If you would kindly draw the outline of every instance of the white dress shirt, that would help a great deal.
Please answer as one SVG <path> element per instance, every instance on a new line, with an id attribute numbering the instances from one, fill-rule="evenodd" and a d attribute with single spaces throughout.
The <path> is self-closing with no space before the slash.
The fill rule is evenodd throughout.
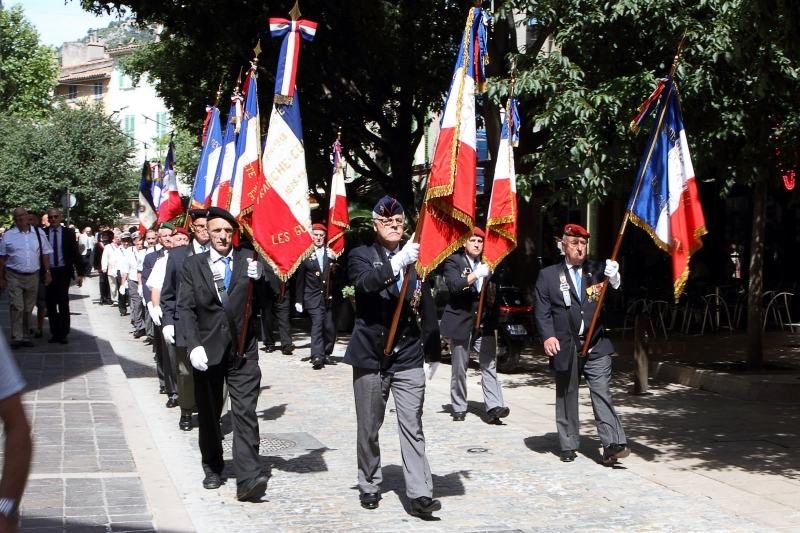
<path id="1" fill-rule="evenodd" d="M 45 233 L 40 229 L 29 226 L 28 232 L 22 232 L 16 227 L 11 228 L 5 232 L 3 238 L 0 242 L 0 256 L 6 257 L 6 267 L 17 272 L 27 274 L 38 271 L 40 267 L 39 239 L 41 242 L 43 254 L 50 254 L 52 250 Z M 39 234 L 38 239 L 36 232 Z"/>

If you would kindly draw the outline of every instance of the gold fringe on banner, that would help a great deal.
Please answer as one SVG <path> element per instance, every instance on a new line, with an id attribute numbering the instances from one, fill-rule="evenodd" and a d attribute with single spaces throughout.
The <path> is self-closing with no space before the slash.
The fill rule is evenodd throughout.
<path id="1" fill-rule="evenodd" d="M 273 100 L 275 104 L 284 105 L 293 105 L 293 97 L 291 97 L 284 95 L 279 94 L 275 94 L 274 96 L 274 100 Z"/>

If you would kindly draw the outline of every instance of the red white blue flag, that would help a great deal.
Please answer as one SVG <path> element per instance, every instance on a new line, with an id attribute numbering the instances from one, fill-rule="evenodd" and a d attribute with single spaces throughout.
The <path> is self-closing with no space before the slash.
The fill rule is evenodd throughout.
<path id="1" fill-rule="evenodd" d="M 254 204 L 254 193 L 261 171 L 261 152 L 259 111 L 257 97 L 257 75 L 255 66 L 252 66 L 244 82 L 245 101 L 241 125 L 236 145 L 236 164 L 231 183 L 231 190 L 228 211 L 238 219 L 243 214 L 247 214 Z"/>
<path id="2" fill-rule="evenodd" d="M 231 104 L 220 156 L 215 174 L 211 192 L 210 205 L 227 209 L 230 192 L 230 182 L 234 171 L 236 160 L 236 132 L 238 124 L 237 115 L 237 107 L 240 107 L 241 96 L 235 93 L 231 97 Z"/>
<path id="3" fill-rule="evenodd" d="M 222 135 L 218 108 L 215 106 L 211 108 L 210 115 L 205 127 L 204 139 L 199 163 L 194 183 L 191 199 L 192 208 L 204 208 L 208 207 L 215 175 L 222 152 Z"/>
<path id="4" fill-rule="evenodd" d="M 175 158 L 174 154 L 175 146 L 174 142 L 170 142 L 168 151 L 163 166 L 163 181 L 158 208 L 158 222 L 165 222 L 170 221 L 179 215 L 183 213 L 182 203 L 178 189 L 176 172 L 174 168 L 174 164 Z"/>
<path id="5" fill-rule="evenodd" d="M 345 179 L 342 161 L 341 144 L 337 139 L 333 146 L 333 173 L 331 184 L 330 202 L 328 220 L 328 246 L 338 258 L 343 251 L 345 246 L 345 241 L 344 236 L 346 231 L 350 229 L 350 224 L 347 200 L 345 186 Z"/>
<path id="6" fill-rule="evenodd" d="M 492 271 L 496 269 L 497 265 L 512 251 L 517 247 L 517 213 L 516 182 L 514 156 L 514 147 L 518 146 L 519 136 L 519 117 L 516 99 L 510 98 L 507 104 L 495 169 L 491 198 L 487 215 L 487 222 L 485 234 L 483 256 Z"/>
<path id="7" fill-rule="evenodd" d="M 647 146 L 627 208 L 631 221 L 648 232 L 658 246 L 672 256 L 674 296 L 677 301 L 689 276 L 689 262 L 691 255 L 703 245 L 701 236 L 707 233 L 686 135 L 683 124 L 677 89 L 671 76 L 659 81 L 658 94 L 643 104 L 640 114 L 647 114 L 658 104 L 653 126 L 650 132 Z"/>
<path id="8" fill-rule="evenodd" d="M 290 105 L 295 93 L 295 83 L 301 37 L 308 41 L 313 41 L 317 27 L 317 23 L 302 19 L 298 20 L 289 20 L 281 18 L 269 18 L 271 37 L 284 37 L 281 48 L 276 76 L 275 91 L 275 102 Z"/>
<path id="9" fill-rule="evenodd" d="M 151 165 L 149 161 L 145 161 L 143 166 L 139 192 L 139 206 L 137 215 L 139 220 L 139 229 L 142 234 L 153 227 L 158 220 L 158 216 L 154 208 L 152 193 L 152 182 Z"/>
<path id="10" fill-rule="evenodd" d="M 419 274 L 423 278 L 471 236 L 475 225 L 476 203 L 476 179 L 477 173 L 475 92 L 485 90 L 485 79 L 484 66 L 488 61 L 486 50 L 486 32 L 490 16 L 477 6 L 470 11 L 462 39 L 453 77 L 445 105 L 422 213 L 419 258 L 416 267 Z"/>

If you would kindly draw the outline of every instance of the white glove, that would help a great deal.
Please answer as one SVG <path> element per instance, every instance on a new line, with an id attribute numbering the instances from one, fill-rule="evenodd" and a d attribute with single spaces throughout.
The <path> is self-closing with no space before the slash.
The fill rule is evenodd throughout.
<path id="1" fill-rule="evenodd" d="M 609 277 L 609 281 L 616 290 L 620 285 L 621 281 L 619 273 L 619 266 L 618 262 L 607 259 L 604 274 Z"/>
<path id="2" fill-rule="evenodd" d="M 173 325 L 165 325 L 162 329 L 162 334 L 165 340 L 169 344 L 175 344 L 175 329 Z"/>
<path id="3" fill-rule="evenodd" d="M 138 284 L 137 288 L 137 292 L 140 298 L 142 298 L 144 297 L 143 293 L 143 289 L 142 284 Z"/>
<path id="4" fill-rule="evenodd" d="M 247 258 L 248 265 L 247 272 L 248 277 L 254 280 L 260 279 L 263 274 L 263 266 L 257 261 L 253 261 L 252 258 Z"/>
<path id="5" fill-rule="evenodd" d="M 152 302 L 148 302 L 147 307 L 150 315 L 154 323 L 158 326 L 162 325 L 161 324 L 162 310 L 161 312 L 160 306 L 153 306 Z"/>
<path id="6" fill-rule="evenodd" d="M 127 284 L 122 284 L 118 289 L 120 294 L 125 295 L 127 291 Z"/>
<path id="7" fill-rule="evenodd" d="M 485 278 L 489 276 L 490 272 L 488 265 L 484 263 L 480 263 L 473 272 L 478 278 Z"/>
<path id="8" fill-rule="evenodd" d="M 192 366 L 196 369 L 200 371 L 204 371 L 208 369 L 208 364 L 207 366 L 208 359 L 205 350 L 202 346 L 198 346 L 191 351 L 189 355 Z"/>
<path id="9" fill-rule="evenodd" d="M 413 234 L 411 238 L 407 243 L 391 260 L 393 271 L 396 276 L 404 267 L 417 261 L 419 253 L 420 244 L 413 242 L 414 237 Z"/>
<path id="10" fill-rule="evenodd" d="M 435 362 L 429 363 L 425 362 L 423 367 L 427 380 L 432 380 L 433 377 L 439 365 L 439 362 Z"/>
<path id="11" fill-rule="evenodd" d="M 334 260 L 336 259 L 336 255 L 335 254 L 331 248 L 327 248 L 327 250 L 326 254 L 329 259 Z"/>
<path id="12" fill-rule="evenodd" d="M 303 305 L 299 302 L 295 304 L 295 308 L 298 314 L 303 312 Z"/>

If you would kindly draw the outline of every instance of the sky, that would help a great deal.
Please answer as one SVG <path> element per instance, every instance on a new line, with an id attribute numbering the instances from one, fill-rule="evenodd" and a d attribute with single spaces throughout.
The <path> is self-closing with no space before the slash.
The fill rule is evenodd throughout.
<path id="1" fill-rule="evenodd" d="M 25 15 L 37 29 L 40 35 L 40 39 L 43 44 L 54 46 L 61 46 L 63 42 L 79 40 L 86 35 L 89 29 L 105 28 L 112 21 L 116 20 L 116 17 L 106 15 L 99 18 L 82 10 L 78 0 L 68 0 L 65 6 L 65 0 L 2 0 L 4 7 L 8 8 L 16 4 L 22 4 Z"/>

